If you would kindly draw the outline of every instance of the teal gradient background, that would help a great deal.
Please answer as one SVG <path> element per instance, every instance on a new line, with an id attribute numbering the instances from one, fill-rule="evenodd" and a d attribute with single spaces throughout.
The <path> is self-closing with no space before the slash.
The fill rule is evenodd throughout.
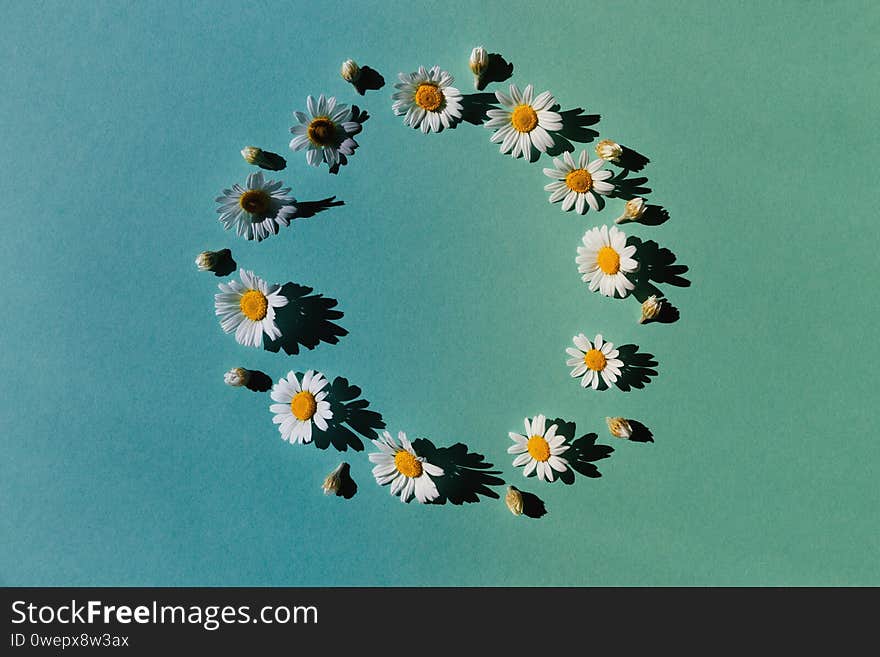
<path id="1" fill-rule="evenodd" d="M 880 585 L 876 361 L 877 127 L 880 7 L 870 2 L 704 2 L 404 3 L 4 3 L 0 57 L 4 292 L 0 332 L 0 583 L 11 585 Z M 584 230 L 617 217 L 622 201 L 580 218 L 547 203 L 541 166 L 501 156 L 485 128 L 466 125 L 429 137 L 406 127 L 390 110 L 395 74 L 436 63 L 453 73 L 465 94 L 473 91 L 466 58 L 478 43 L 514 62 L 513 82 L 553 91 L 561 105 L 603 115 L 596 130 L 649 156 L 650 199 L 670 210 L 666 225 L 627 229 L 674 251 L 694 285 L 663 290 L 682 312 L 678 324 L 639 326 L 637 302 L 590 294 L 575 271 L 575 249 Z M 271 422 L 268 396 L 226 387 L 221 375 L 238 364 L 278 377 L 310 367 L 351 379 L 390 427 L 444 445 L 463 442 L 494 464 L 505 481 L 540 495 L 550 512 L 540 520 L 512 517 L 499 498 L 461 506 L 402 504 L 373 482 L 366 454 L 286 445 Z M 274 282 L 293 280 L 339 300 L 348 337 L 293 357 L 242 347 L 219 329 L 212 306 L 218 280 L 193 266 L 196 253 L 227 246 L 241 265 Z M 301 221 L 258 245 L 221 230 L 212 199 L 251 170 L 238 153 L 248 143 L 285 154 L 289 167 L 279 175 L 305 201 L 336 194 L 347 205 Z M 597 465 L 603 477 L 545 484 L 512 468 L 507 433 L 538 412 L 570 419 L 616 451 Z M 370 111 L 351 164 L 334 177 L 287 150 L 292 113 L 321 92 Z M 642 391 L 584 391 L 569 377 L 564 350 L 580 331 L 639 346 L 659 360 L 659 376 Z M 387 86 L 361 98 L 337 74 L 347 56 L 382 72 Z M 349 461 L 360 492 L 350 501 L 322 496 L 319 483 L 342 458 Z M 653 445 L 612 439 L 603 425 L 607 414 L 638 418 L 654 431 Z"/>

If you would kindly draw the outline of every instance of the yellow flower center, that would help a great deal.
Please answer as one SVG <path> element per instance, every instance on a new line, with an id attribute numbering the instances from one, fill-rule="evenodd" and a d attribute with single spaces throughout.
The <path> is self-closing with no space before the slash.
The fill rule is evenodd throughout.
<path id="1" fill-rule="evenodd" d="M 251 289 L 245 292 L 240 299 L 240 308 L 243 314 L 252 321 L 258 321 L 262 320 L 266 317 L 268 308 L 268 300 L 260 291 Z"/>
<path id="2" fill-rule="evenodd" d="M 302 391 L 294 395 L 290 403 L 291 411 L 296 418 L 302 421 L 310 420 L 315 415 L 317 408 L 317 404 L 314 395 L 310 392 L 306 391 Z"/>
<path id="3" fill-rule="evenodd" d="M 397 452 L 394 458 L 395 466 L 400 473 L 409 478 L 417 478 L 421 475 L 423 470 L 421 462 L 412 454 L 404 450 Z"/>
<path id="4" fill-rule="evenodd" d="M 520 104 L 515 107 L 511 115 L 511 123 L 515 130 L 521 133 L 527 133 L 532 131 L 538 124 L 538 119 L 537 114 L 531 106 L 524 104 Z"/>
<path id="5" fill-rule="evenodd" d="M 565 182 L 569 189 L 578 193 L 584 193 L 591 190 L 593 183 L 592 175 L 586 169 L 574 169 L 566 175 Z"/>
<path id="6" fill-rule="evenodd" d="M 590 369 L 594 371 L 602 371 L 606 365 L 606 357 L 600 350 L 592 349 L 585 353 L 584 360 L 585 365 Z"/>
<path id="7" fill-rule="evenodd" d="M 314 145 L 321 146 L 327 146 L 333 144 L 336 136 L 336 125 L 327 117 L 316 117 L 310 123 L 307 129 L 308 138 Z"/>
<path id="8" fill-rule="evenodd" d="M 435 84 L 429 83 L 424 83 L 419 85 L 415 94 L 415 101 L 418 106 L 428 111 L 434 112 L 441 108 L 444 100 L 444 96 L 442 92 Z"/>
<path id="9" fill-rule="evenodd" d="M 538 435 L 530 436 L 527 446 L 528 453 L 537 461 L 547 461 L 550 456 L 550 448 L 549 444 L 545 438 Z"/>
<path id="10" fill-rule="evenodd" d="M 270 197 L 268 193 L 261 189 L 246 190 L 240 197 L 239 202 L 240 207 L 246 212 L 256 215 L 264 215 L 269 208 L 270 204 Z"/>
<path id="11" fill-rule="evenodd" d="M 598 251 L 597 258 L 597 263 L 599 267 L 605 274 L 612 275 L 618 273 L 620 266 L 620 256 L 611 246 L 604 246 Z"/>

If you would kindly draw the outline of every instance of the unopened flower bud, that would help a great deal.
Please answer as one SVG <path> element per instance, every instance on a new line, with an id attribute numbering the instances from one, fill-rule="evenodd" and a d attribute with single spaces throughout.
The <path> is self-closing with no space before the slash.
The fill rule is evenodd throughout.
<path id="1" fill-rule="evenodd" d="M 361 69 L 355 61 L 351 59 L 346 59 L 341 66 L 340 71 L 341 77 L 348 82 L 353 84 L 358 81 L 361 73 Z"/>
<path id="2" fill-rule="evenodd" d="M 228 385 L 235 387 L 246 386 L 250 378 L 250 371 L 240 367 L 236 368 L 233 368 L 224 374 L 224 382 Z"/>
<path id="3" fill-rule="evenodd" d="M 470 54 L 469 66 L 474 76 L 474 81 L 475 87 L 479 89 L 481 78 L 488 67 L 489 61 L 487 50 L 482 46 L 477 47 L 473 48 L 471 55 Z"/>
<path id="4" fill-rule="evenodd" d="M 215 252 L 213 251 L 207 251 L 199 253 L 195 261 L 195 263 L 200 271 L 213 271 L 222 260 L 230 256 L 231 252 L 227 249 Z"/>
<path id="5" fill-rule="evenodd" d="M 610 432 L 615 437 L 623 439 L 629 439 L 632 435 L 633 431 L 629 421 L 621 417 L 606 417 L 606 422 Z"/>
<path id="6" fill-rule="evenodd" d="M 651 295 L 642 303 L 641 310 L 641 316 L 639 323 L 641 324 L 654 319 L 659 315 L 664 301 L 655 295 Z"/>
<path id="7" fill-rule="evenodd" d="M 505 502 L 512 514 L 518 516 L 523 514 L 523 497 L 520 490 L 513 486 L 509 486 L 505 498 Z"/>
<path id="8" fill-rule="evenodd" d="M 615 223 L 619 224 L 624 223 L 638 219 L 643 216 L 647 208 L 647 204 L 644 199 L 637 197 L 627 201 L 625 205 L 623 214 L 619 217 L 615 219 Z"/>
<path id="9" fill-rule="evenodd" d="M 606 139 L 599 142 L 596 146 L 596 152 L 599 158 L 607 161 L 616 162 L 622 154 L 623 150 L 619 144 L 609 139 Z"/>
<path id="10" fill-rule="evenodd" d="M 329 473 L 322 484 L 322 488 L 325 495 L 331 494 L 340 495 L 342 490 L 344 476 L 346 475 L 350 464 L 342 461 L 333 471 Z"/>
<path id="11" fill-rule="evenodd" d="M 241 150 L 241 154 L 245 161 L 252 165 L 258 164 L 262 151 L 260 148 L 252 146 L 247 146 Z"/>

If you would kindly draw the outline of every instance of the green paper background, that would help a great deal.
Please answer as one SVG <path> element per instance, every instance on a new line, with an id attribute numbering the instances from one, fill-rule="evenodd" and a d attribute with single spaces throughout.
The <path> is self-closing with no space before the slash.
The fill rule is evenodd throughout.
<path id="1" fill-rule="evenodd" d="M 876 301 L 878 49 L 880 4 L 865 2 L 577 2 L 332 3 L 3 3 L 1 110 L 4 308 L 0 321 L 0 582 L 8 585 L 880 585 L 876 411 Z M 650 201 L 666 206 L 672 219 L 660 227 L 630 226 L 629 231 L 671 249 L 689 269 L 690 288 L 663 288 L 682 313 L 678 324 L 638 326 L 638 303 L 590 294 L 575 271 L 575 249 L 584 230 L 617 217 L 622 201 L 581 217 L 548 204 L 541 167 L 501 155 L 484 128 L 467 125 L 429 137 L 404 126 L 389 108 L 396 73 L 439 63 L 471 94 L 468 52 L 480 43 L 514 63 L 514 82 L 552 91 L 564 109 L 580 106 L 603 117 L 596 130 L 649 156 Z M 286 445 L 271 422 L 268 396 L 226 387 L 221 375 L 237 364 L 278 376 L 310 367 L 351 379 L 391 428 L 447 445 L 462 441 L 495 465 L 507 482 L 540 495 L 550 512 L 540 520 L 512 517 L 499 498 L 461 506 L 402 504 L 373 482 L 366 454 Z M 220 330 L 212 309 L 217 279 L 192 265 L 198 251 L 230 247 L 239 264 L 272 281 L 298 281 L 339 300 L 348 337 L 292 357 L 242 347 Z M 336 195 L 347 205 L 304 220 L 257 245 L 222 230 L 212 199 L 251 170 L 237 152 L 251 143 L 289 157 L 281 177 L 301 200 Z M 597 465 L 603 477 L 547 485 L 512 468 L 507 433 L 537 412 L 566 417 L 616 451 Z M 356 155 L 337 177 L 287 150 L 291 112 L 322 91 L 370 111 Z M 569 377 L 564 350 L 579 331 L 637 345 L 657 357 L 659 376 L 642 391 L 584 391 Z M 382 72 L 387 85 L 361 98 L 338 76 L 338 65 L 349 56 Z M 360 492 L 350 501 L 322 496 L 319 483 L 342 458 L 349 461 Z M 606 414 L 640 419 L 655 433 L 653 445 L 615 440 L 603 427 Z"/>

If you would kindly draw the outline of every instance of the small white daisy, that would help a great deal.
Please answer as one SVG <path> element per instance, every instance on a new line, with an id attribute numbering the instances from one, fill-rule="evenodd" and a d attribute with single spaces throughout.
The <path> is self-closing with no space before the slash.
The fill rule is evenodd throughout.
<path id="1" fill-rule="evenodd" d="M 340 154 L 348 156 L 353 154 L 359 144 L 351 137 L 361 131 L 361 123 L 352 120 L 352 110 L 347 104 L 337 104 L 335 97 L 326 98 L 322 93 L 316 101 L 311 95 L 307 97 L 308 115 L 298 111 L 293 113 L 299 124 L 289 128 L 294 135 L 289 147 L 294 151 L 306 150 L 306 159 L 311 166 L 319 166 L 322 161 L 333 167 L 340 162 Z"/>
<path id="2" fill-rule="evenodd" d="M 287 195 L 291 188 L 282 187 L 282 181 L 264 180 L 262 172 L 249 173 L 245 187 L 236 184 L 230 189 L 224 189 L 221 195 L 214 200 L 221 205 L 216 209 L 220 215 L 219 220 L 226 229 L 234 228 L 237 234 L 247 239 L 260 241 L 270 235 L 277 234 L 280 226 L 287 226 L 296 213 L 296 199 Z"/>
<path id="3" fill-rule="evenodd" d="M 405 116 L 404 124 L 416 128 L 420 127 L 423 133 L 440 132 L 444 128 L 448 128 L 462 116 L 461 92 L 452 85 L 454 77 L 436 65 L 428 71 L 422 65 L 417 72 L 407 74 L 399 73 L 399 82 L 394 85 L 398 91 L 392 94 L 394 113 Z"/>
<path id="4" fill-rule="evenodd" d="M 568 211 L 574 208 L 578 214 L 584 214 L 589 207 L 596 211 L 600 209 L 596 194 L 606 195 L 615 189 L 613 184 L 605 181 L 613 175 L 611 171 L 601 169 L 606 162 L 600 158 L 590 162 L 587 151 L 583 150 L 576 165 L 569 152 L 563 153 L 563 162 L 556 158 L 552 159 L 556 168 L 543 168 L 543 174 L 556 180 L 543 188 L 550 193 L 549 202 L 554 203 L 562 200 L 562 211 Z"/>
<path id="5" fill-rule="evenodd" d="M 598 389 L 601 378 L 609 388 L 621 377 L 621 370 L 623 363 L 618 357 L 620 352 L 615 349 L 613 343 L 603 341 L 602 335 L 598 334 L 592 344 L 582 333 L 572 338 L 576 348 L 569 347 L 565 351 L 572 357 L 567 360 L 567 365 L 573 368 L 570 373 L 572 377 L 582 377 L 581 383 L 582 387 L 592 386 L 593 389 Z"/>
<path id="6" fill-rule="evenodd" d="M 288 372 L 287 377 L 279 380 L 273 387 L 270 394 L 272 400 L 279 403 L 270 405 L 270 411 L 274 414 L 272 423 L 277 424 L 283 440 L 293 443 L 305 444 L 312 441 L 313 424 L 321 431 L 326 431 L 328 427 L 327 421 L 333 417 L 329 402 L 325 400 L 328 393 L 322 389 L 329 383 L 322 373 L 309 370 L 303 376 L 301 384 L 294 371 Z"/>
<path id="7" fill-rule="evenodd" d="M 512 463 L 514 467 L 525 466 L 522 473 L 527 477 L 535 470 L 539 478 L 550 482 L 554 481 L 554 471 L 562 473 L 568 469 L 568 461 L 559 455 L 568 450 L 570 446 L 565 445 L 565 437 L 556 434 L 557 424 L 546 427 L 546 416 L 537 414 L 530 422 L 529 418 L 524 418 L 526 435 L 510 432 L 509 437 L 516 443 L 508 448 L 508 454 L 518 454 Z"/>
<path id="8" fill-rule="evenodd" d="M 378 440 L 371 440 L 381 452 L 369 454 L 369 460 L 375 464 L 372 472 L 378 484 L 382 485 L 391 484 L 390 494 L 399 495 L 402 502 L 406 502 L 414 495 L 419 502 L 426 503 L 434 500 L 440 495 L 431 477 L 439 477 L 445 473 L 442 469 L 427 462 L 424 457 L 418 456 L 403 431 L 398 433 L 399 445 L 388 431 L 384 431 Z"/>
<path id="9" fill-rule="evenodd" d="M 530 157 L 532 145 L 540 152 L 545 152 L 555 144 L 550 132 L 562 130 L 562 115 L 548 109 L 556 103 L 555 99 L 549 91 L 545 91 L 533 99 L 533 85 L 526 86 L 522 94 L 516 85 L 510 84 L 510 96 L 500 91 L 494 92 L 498 101 L 506 109 L 492 109 L 487 112 L 489 119 L 485 124 L 487 128 L 496 130 L 489 140 L 494 143 L 501 143 L 500 150 L 503 154 L 510 152 L 513 157 Z"/>
<path id="10" fill-rule="evenodd" d="M 282 335 L 275 322 L 275 308 L 286 306 L 289 300 L 280 293 L 281 285 L 270 285 L 250 271 L 241 269 L 239 273 L 241 282 L 235 280 L 217 285 L 222 292 L 215 295 L 215 314 L 219 316 L 222 329 L 227 333 L 235 332 L 236 339 L 241 345 L 261 347 L 263 334 L 274 340 Z"/>
<path id="11" fill-rule="evenodd" d="M 639 264 L 633 257 L 637 251 L 635 246 L 626 246 L 626 234 L 615 226 L 610 228 L 604 225 L 587 230 L 582 239 L 583 245 L 577 248 L 576 262 L 583 281 L 588 283 L 591 291 L 599 290 L 605 296 L 614 297 L 615 292 L 622 298 L 636 287 L 625 275 L 635 273 L 639 268 Z"/>

